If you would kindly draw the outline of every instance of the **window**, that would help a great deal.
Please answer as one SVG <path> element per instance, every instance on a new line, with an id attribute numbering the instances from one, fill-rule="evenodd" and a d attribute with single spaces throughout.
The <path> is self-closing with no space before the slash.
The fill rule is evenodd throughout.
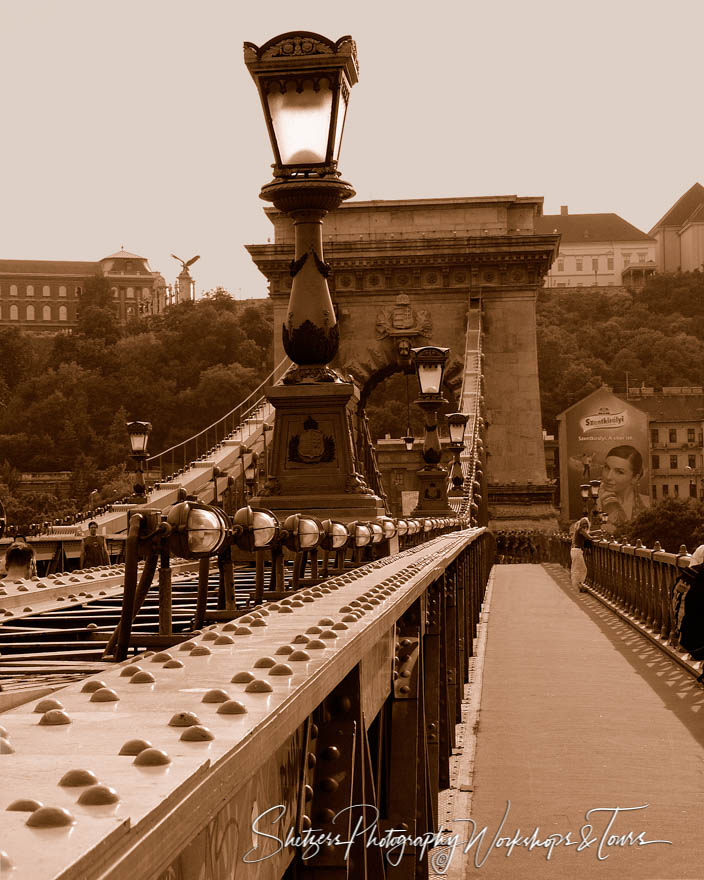
<path id="1" fill-rule="evenodd" d="M 657 486 L 656 484 L 652 484 L 651 489 L 651 493 L 653 500 L 657 499 Z"/>
<path id="2" fill-rule="evenodd" d="M 26 320 L 30 321 L 29 320 L 33 321 L 35 318 L 35 311 L 34 306 L 30 304 L 26 308 Z"/>
<path id="3" fill-rule="evenodd" d="M 129 298 L 134 298 L 134 288 L 132 287 L 128 287 L 126 291 L 126 296 Z"/>
<path id="4" fill-rule="evenodd" d="M 609 270 L 613 270 L 614 268 L 614 260 L 612 256 L 608 256 L 610 257 L 607 257 L 607 269 Z"/>
<path id="5" fill-rule="evenodd" d="M 10 306 L 10 320 L 16 321 L 19 320 L 19 316 L 18 307 L 15 303 Z"/>
<path id="6" fill-rule="evenodd" d="M 697 467 L 696 466 L 696 456 L 694 455 L 688 455 L 688 467 L 693 468 Z"/>
<path id="7" fill-rule="evenodd" d="M 694 481 L 690 481 L 689 486 L 689 493 L 690 497 L 695 498 L 697 497 L 697 489 L 696 484 Z"/>
<path id="8" fill-rule="evenodd" d="M 68 318 L 67 313 L 67 308 L 65 305 L 61 305 L 60 307 L 59 305 L 59 321 L 67 321 Z"/>
<path id="9" fill-rule="evenodd" d="M 652 455 L 651 458 L 651 465 L 653 469 L 659 469 L 660 467 L 660 456 L 658 455 Z"/>
<path id="10" fill-rule="evenodd" d="M 679 484 L 675 483 L 673 487 L 674 495 L 675 497 L 679 497 Z"/>
<path id="11" fill-rule="evenodd" d="M 118 290 L 116 287 L 112 287 L 111 289 L 112 295 L 114 299 L 118 297 Z"/>
<path id="12" fill-rule="evenodd" d="M 690 443 L 694 443 L 695 441 L 695 429 L 693 428 L 688 428 L 687 431 L 687 442 Z"/>
<path id="13" fill-rule="evenodd" d="M 10 295 L 13 296 L 17 296 L 18 294 L 18 289 L 16 284 L 12 284 L 11 286 L 10 284 Z"/>
<path id="14" fill-rule="evenodd" d="M 670 455 L 669 458 L 669 465 L 670 469 L 677 469 L 678 465 L 678 456 L 676 455 Z"/>
<path id="15" fill-rule="evenodd" d="M 593 272 L 597 272 L 599 267 L 599 262 L 598 257 L 594 257 L 591 261 L 592 270 Z"/>
<path id="16" fill-rule="evenodd" d="M 49 285 L 43 285 L 42 290 L 42 295 L 45 297 L 49 297 L 51 294 L 51 290 Z"/>
<path id="17" fill-rule="evenodd" d="M 659 430 L 656 428 L 651 429 L 651 445 L 657 446 L 659 442 Z"/>
<path id="18" fill-rule="evenodd" d="M 75 295 L 80 296 L 82 293 L 82 288 L 80 285 L 76 285 L 74 291 Z"/>
<path id="19" fill-rule="evenodd" d="M 630 265 L 631 256 L 630 253 L 624 253 L 623 256 L 623 261 L 624 267 L 626 267 Z"/>
<path id="20" fill-rule="evenodd" d="M 42 319 L 45 321 L 51 321 L 51 307 L 48 305 L 44 305 L 42 312 Z"/>
<path id="21" fill-rule="evenodd" d="M 583 271 L 583 260 L 581 257 L 577 257 L 579 258 L 576 258 L 576 271 L 579 272 Z"/>
<path id="22" fill-rule="evenodd" d="M 67 295 L 67 290 L 66 286 L 62 285 L 59 288 L 59 296 L 62 297 L 66 297 Z"/>
<path id="23" fill-rule="evenodd" d="M 662 487 L 662 496 L 664 497 L 668 496 L 669 492 L 669 488 L 668 484 L 663 484 Z"/>
<path id="24" fill-rule="evenodd" d="M 560 272 L 564 272 L 564 260 L 560 258 L 557 262 L 557 271 Z"/>
<path id="25" fill-rule="evenodd" d="M 34 295 L 34 286 L 32 285 L 27 285 L 26 288 L 26 296 L 29 297 L 33 297 Z"/>
<path id="26" fill-rule="evenodd" d="M 669 442 L 672 443 L 676 443 L 677 441 L 677 430 L 675 429 L 669 429 Z"/>
<path id="27" fill-rule="evenodd" d="M 557 287 L 561 288 L 565 288 L 567 286 L 565 282 L 559 282 L 557 285 Z"/>
<path id="28" fill-rule="evenodd" d="M 646 253 L 638 253 L 638 262 L 642 264 L 646 262 Z"/>

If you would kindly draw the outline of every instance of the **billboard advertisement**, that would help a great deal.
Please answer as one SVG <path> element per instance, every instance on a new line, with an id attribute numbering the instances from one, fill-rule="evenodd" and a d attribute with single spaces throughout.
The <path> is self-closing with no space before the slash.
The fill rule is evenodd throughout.
<path id="1" fill-rule="evenodd" d="M 580 486 L 593 480 L 600 480 L 598 507 L 603 515 L 603 528 L 610 534 L 650 505 L 649 493 L 648 418 L 646 413 L 615 395 L 606 387 L 602 387 L 574 405 L 560 415 L 560 462 L 562 517 L 574 520 L 583 514 L 585 505 L 580 492 Z"/>

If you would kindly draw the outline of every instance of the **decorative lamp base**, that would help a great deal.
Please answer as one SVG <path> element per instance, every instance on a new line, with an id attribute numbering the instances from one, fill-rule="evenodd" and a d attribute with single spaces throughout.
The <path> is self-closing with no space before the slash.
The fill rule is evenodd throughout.
<path id="1" fill-rule="evenodd" d="M 447 471 L 441 467 L 426 466 L 417 472 L 419 483 L 419 499 L 417 507 L 411 512 L 410 516 L 452 516 L 456 515 L 448 503 L 446 484 L 447 484 Z"/>

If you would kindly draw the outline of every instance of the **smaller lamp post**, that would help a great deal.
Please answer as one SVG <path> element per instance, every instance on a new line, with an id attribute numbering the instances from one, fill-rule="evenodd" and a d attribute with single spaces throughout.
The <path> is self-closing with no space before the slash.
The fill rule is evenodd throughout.
<path id="1" fill-rule="evenodd" d="M 446 419 L 448 424 L 450 436 L 450 448 L 453 452 L 454 458 L 450 474 L 450 479 L 451 487 L 448 493 L 449 497 L 462 497 L 464 480 L 460 460 L 461 453 L 464 448 L 464 437 L 465 429 L 468 419 L 466 414 L 460 412 L 456 412 L 447 415 Z"/>
<path id="2" fill-rule="evenodd" d="M 580 484 L 580 494 L 582 499 L 583 505 L 583 516 L 588 516 L 589 514 L 590 484 Z"/>
<path id="3" fill-rule="evenodd" d="M 133 496 L 129 499 L 129 503 L 142 504 L 146 503 L 146 486 L 144 478 L 143 463 L 148 456 L 148 440 L 152 427 L 150 422 L 134 421 L 126 424 L 130 442 L 131 456 L 135 464 L 135 482 L 133 486 Z"/>
<path id="4" fill-rule="evenodd" d="M 256 453 L 252 453 L 251 460 L 244 470 L 244 474 L 247 491 L 247 497 L 249 498 L 253 497 L 256 491 L 257 473 L 257 462 L 258 458 Z"/>
<path id="5" fill-rule="evenodd" d="M 438 434 L 438 426 L 437 413 L 441 405 L 446 402 L 442 395 L 442 385 L 449 349 L 435 346 L 425 346 L 411 350 L 417 372 L 420 389 L 420 396 L 416 403 L 425 413 L 424 425 L 425 429 L 423 451 L 424 467 L 417 472 L 420 481 L 419 502 L 412 514 L 422 516 L 435 514 L 452 515 L 452 511 L 447 502 L 447 471 L 440 466 L 441 450 Z"/>

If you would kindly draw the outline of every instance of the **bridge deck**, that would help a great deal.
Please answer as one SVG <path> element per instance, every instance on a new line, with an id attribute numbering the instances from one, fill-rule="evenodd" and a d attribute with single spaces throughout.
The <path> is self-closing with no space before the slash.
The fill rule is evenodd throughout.
<path id="1" fill-rule="evenodd" d="M 573 592 L 567 574 L 557 566 L 505 565 L 494 568 L 473 779 L 463 787 L 472 789 L 471 814 L 479 829 L 488 826 L 476 861 L 490 851 L 481 869 L 473 864 L 477 846 L 463 860 L 457 850 L 454 876 L 543 880 L 593 878 L 685 880 L 704 877 L 704 839 L 701 834 L 704 802 L 704 691 L 684 671 L 625 623 L 618 620 L 593 597 Z M 525 839 L 538 825 L 540 841 L 555 833 L 581 843 L 586 812 L 593 808 L 634 807 L 648 804 L 647 808 L 617 815 L 608 836 L 644 832 L 643 840 L 670 840 L 672 845 L 601 845 L 601 862 L 597 850 L 612 812 L 592 813 L 591 846 L 556 846 L 547 862 L 547 849 L 516 846 L 507 858 L 507 847 L 489 849 L 510 800 L 510 808 L 499 837 L 512 838 L 518 828 Z M 450 826 L 466 839 L 470 827 L 456 821 Z"/>

